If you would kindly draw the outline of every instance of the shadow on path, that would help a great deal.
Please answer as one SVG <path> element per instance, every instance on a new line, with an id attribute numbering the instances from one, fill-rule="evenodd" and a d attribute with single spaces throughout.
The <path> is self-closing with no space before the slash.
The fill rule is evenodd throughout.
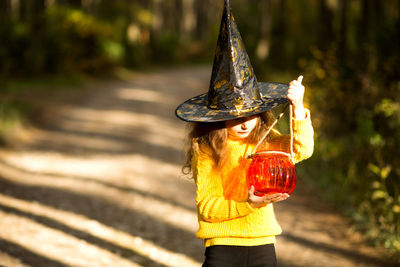
<path id="1" fill-rule="evenodd" d="M 358 263 L 361 267 L 361 264 L 373 264 L 377 266 L 394 267 L 398 267 L 400 266 L 374 257 L 368 257 L 370 256 L 357 252 L 356 246 L 352 251 L 319 242 L 310 241 L 306 239 L 289 233 L 282 234 L 282 238 L 290 242 L 294 242 L 299 244 L 302 246 L 310 248 L 316 251 L 322 251 L 326 252 L 330 254 L 336 254 Z"/>
<path id="2" fill-rule="evenodd" d="M 163 195 L 131 187 L 117 185 L 113 183 L 102 180 L 99 180 L 91 177 L 87 177 L 76 175 L 64 175 L 56 173 L 46 172 L 40 172 L 40 173 L 24 169 L 9 163 L 0 158 L 0 167 L 4 168 L 5 167 L 12 169 L 20 173 L 34 177 L 36 174 L 40 174 L 41 177 L 46 177 L 54 179 L 60 179 L 77 180 L 102 185 L 108 188 L 116 189 L 122 192 L 125 192 L 151 198 L 166 203 L 168 203 L 174 206 L 179 207 L 191 212 L 196 212 L 196 209 L 192 202 L 187 202 L 179 201 L 176 199 L 172 199 L 171 197 L 163 196 Z"/>
<path id="3" fill-rule="evenodd" d="M 197 249 L 190 248 L 188 251 L 185 244 L 192 243 L 195 234 L 176 227 L 172 225 L 168 225 L 146 214 L 119 206 L 99 197 L 90 196 L 66 191 L 60 189 L 40 186 L 31 186 L 14 183 L 0 178 L 0 189 L 6 195 L 27 201 L 36 202 L 61 210 L 72 212 L 76 214 L 80 214 L 109 226 L 115 229 L 126 232 L 134 236 L 148 240 L 173 252 L 183 254 L 197 260 L 202 260 L 202 255 L 197 252 L 203 249 L 200 243 Z M 62 230 L 71 235 L 82 235 L 75 230 L 65 227 Z M 60 229 L 60 225 L 50 221 L 42 219 L 40 223 L 47 222 Z M 171 236 L 180 237 L 174 240 L 170 239 Z M 92 239 L 97 245 L 99 240 Z M 38 216 L 30 215 L 39 220 Z M 106 242 L 101 243 L 106 246 Z"/>
<path id="4" fill-rule="evenodd" d="M 25 264 L 28 264 L 32 266 L 61 267 L 67 267 L 69 266 L 37 254 L 31 251 L 24 248 L 19 245 L 6 240 L 0 238 L 0 251 L 6 252 L 9 255 L 19 259 L 19 260 Z"/>
<path id="5" fill-rule="evenodd" d="M 116 254 L 129 260 L 133 260 L 133 262 L 141 264 L 145 266 L 150 264 L 154 265 L 157 264 L 160 266 L 165 266 L 155 262 L 150 259 L 145 257 L 125 248 L 120 247 L 96 237 L 86 232 L 80 231 L 67 226 L 58 222 L 45 217 L 31 214 L 17 209 L 4 206 L 0 204 L 0 210 L 9 213 L 34 220 L 36 222 L 51 228 L 58 230 L 95 245 Z M 28 256 L 25 263 L 31 264 L 34 266 L 54 266 L 49 264 L 44 261 L 42 256 L 38 256 L 37 262 L 32 262 Z M 14 250 L 10 247 L 6 247 L 8 248 L 1 251 L 7 251 L 11 255 L 10 251 Z M 56 266 L 64 266 L 62 263 L 56 263 L 60 265 L 53 265 Z M 41 264 L 37 264 L 38 261 Z M 1 249 L 1 242 L 0 247 Z"/>

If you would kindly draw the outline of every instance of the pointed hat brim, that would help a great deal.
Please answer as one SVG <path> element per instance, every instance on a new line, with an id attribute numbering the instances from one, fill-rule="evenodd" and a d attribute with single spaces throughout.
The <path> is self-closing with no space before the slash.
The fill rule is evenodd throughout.
<path id="1" fill-rule="evenodd" d="M 175 112 L 176 116 L 181 119 L 188 122 L 212 122 L 225 121 L 259 114 L 277 107 L 288 102 L 287 93 L 289 86 L 288 84 L 272 82 L 258 82 L 258 87 L 261 97 L 260 103 L 249 108 L 247 107 L 242 109 L 238 107 L 229 110 L 217 109 L 212 109 L 207 106 L 207 101 L 208 93 L 201 94 L 190 99 L 178 106 Z"/>

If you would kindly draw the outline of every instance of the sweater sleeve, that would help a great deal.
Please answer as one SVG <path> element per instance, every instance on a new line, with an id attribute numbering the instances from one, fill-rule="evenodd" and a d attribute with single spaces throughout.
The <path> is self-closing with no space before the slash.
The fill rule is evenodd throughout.
<path id="1" fill-rule="evenodd" d="M 241 201 L 229 200 L 223 196 L 223 189 L 220 177 L 219 178 L 218 173 L 213 166 L 213 161 L 205 155 L 198 155 L 193 158 L 192 164 L 194 177 L 196 182 L 196 204 L 199 216 L 199 219 L 206 221 L 212 222 L 225 221 L 245 216 L 255 211 L 247 201 L 239 202 Z"/>
<path id="2" fill-rule="evenodd" d="M 310 111 L 306 109 L 306 119 L 297 119 L 293 118 L 293 142 L 294 162 L 297 163 L 306 159 L 310 157 L 313 153 L 314 145 L 314 141 L 313 137 L 314 133 L 311 121 Z M 290 151 L 290 135 L 282 135 L 273 138 L 270 142 L 270 150 L 278 150 L 288 152 Z"/>
<path id="3" fill-rule="evenodd" d="M 295 163 L 296 163 L 309 158 L 312 156 L 314 148 L 314 131 L 312 126 L 311 119 L 310 111 L 306 108 L 306 118 L 300 120 L 293 118 L 293 145 L 294 159 Z M 290 145 L 290 135 L 289 137 L 289 147 Z"/>

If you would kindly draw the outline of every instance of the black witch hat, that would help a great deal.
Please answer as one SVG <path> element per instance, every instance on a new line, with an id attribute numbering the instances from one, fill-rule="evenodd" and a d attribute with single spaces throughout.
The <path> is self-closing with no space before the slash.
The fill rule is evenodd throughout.
<path id="1" fill-rule="evenodd" d="M 225 4 L 223 12 L 222 18 L 209 89 L 208 93 L 202 94 L 186 101 L 179 106 L 175 112 L 177 117 L 185 121 L 208 122 L 224 121 L 249 116 L 267 111 L 289 101 L 286 96 L 288 88 L 288 84 L 269 82 L 257 82 L 253 69 L 246 51 L 231 10 L 229 0 L 225 0 Z"/>

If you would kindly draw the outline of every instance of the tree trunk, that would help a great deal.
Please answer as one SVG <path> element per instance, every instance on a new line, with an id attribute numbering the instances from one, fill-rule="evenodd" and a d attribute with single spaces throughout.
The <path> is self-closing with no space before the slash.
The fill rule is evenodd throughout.
<path id="1" fill-rule="evenodd" d="M 30 16 L 30 22 L 32 33 L 33 34 L 43 31 L 44 21 L 45 0 L 31 0 L 29 8 Z"/>
<path id="2" fill-rule="evenodd" d="M 27 1 L 20 1 L 19 6 L 19 17 L 20 21 L 25 22 L 28 20 L 28 14 Z"/>
<path id="3" fill-rule="evenodd" d="M 182 27 L 183 19 L 182 21 L 183 13 L 183 0 L 174 0 L 174 4 L 172 7 L 172 13 L 171 13 L 174 19 L 173 20 L 173 29 L 175 34 L 179 37 L 180 37 L 182 31 L 183 25 Z"/>
<path id="4" fill-rule="evenodd" d="M 153 36 L 158 36 L 162 30 L 162 27 L 164 23 L 163 8 L 162 0 L 153 0 L 152 3 L 152 9 L 154 16 L 152 27 Z"/>
<path id="5" fill-rule="evenodd" d="M 398 0 L 398 4 L 397 9 L 398 7 L 397 18 L 397 35 L 398 47 L 397 51 L 398 53 L 398 62 L 400 62 L 400 0 Z M 400 83 L 399 85 L 399 90 L 400 88 Z M 399 68 L 398 71 L 400 72 Z"/>
<path id="6" fill-rule="evenodd" d="M 67 5 L 68 4 L 68 0 L 56 0 L 56 3 L 59 5 Z"/>
<path id="7" fill-rule="evenodd" d="M 371 44 L 371 32 L 373 25 L 371 25 L 371 24 L 371 20 L 375 20 L 371 13 L 370 6 L 370 1 L 368 0 L 362 0 L 362 4 L 361 11 L 362 12 L 361 17 L 359 28 L 359 47 L 360 55 L 359 59 L 361 63 L 362 72 L 368 71 L 367 70 L 369 60 Z"/>
<path id="8" fill-rule="evenodd" d="M 279 18 L 277 24 L 278 22 L 278 28 L 276 42 L 273 53 L 275 58 L 276 65 L 279 67 L 284 67 L 282 68 L 288 67 L 288 63 L 287 46 L 288 45 L 286 41 L 287 36 L 287 22 L 286 18 L 287 14 L 286 9 L 286 0 L 281 0 L 277 1 L 279 5 L 278 8 L 278 14 Z"/>
<path id="9" fill-rule="evenodd" d="M 82 0 L 68 0 L 69 5 L 76 8 L 81 8 L 82 6 Z"/>
<path id="10" fill-rule="evenodd" d="M 98 4 L 96 0 L 81 0 L 81 5 L 84 10 L 90 13 L 94 13 L 96 5 Z"/>
<path id="11" fill-rule="evenodd" d="M 57 4 L 62 5 L 67 5 L 72 6 L 78 8 L 82 7 L 82 0 L 57 0 Z"/>
<path id="12" fill-rule="evenodd" d="M 333 43 L 332 41 L 334 40 L 335 36 L 333 28 L 333 13 L 331 9 L 328 5 L 326 0 L 319 0 L 319 22 L 320 20 L 319 27 L 318 42 L 322 51 L 326 51 L 330 48 L 328 47 Z"/>
<path id="13" fill-rule="evenodd" d="M 203 39 L 204 36 L 209 26 L 208 23 L 208 11 L 207 13 L 208 0 L 198 0 L 195 5 L 196 13 L 196 35 L 198 39 Z"/>
<path id="14" fill-rule="evenodd" d="M 361 16 L 359 28 L 359 35 L 358 39 L 359 45 L 359 49 L 358 53 L 357 60 L 360 64 L 359 65 L 357 79 L 357 91 L 362 93 L 363 97 L 357 99 L 359 105 L 364 106 L 368 105 L 369 100 L 371 100 L 372 93 L 370 89 L 371 78 L 370 77 L 371 71 L 370 65 L 371 59 L 375 56 L 375 52 L 377 43 L 373 41 L 372 35 L 376 33 L 376 29 L 378 21 L 376 21 L 377 16 L 372 12 L 372 4 L 373 4 L 371 0 L 361 0 Z"/>
<path id="15" fill-rule="evenodd" d="M 132 45 L 129 39 L 128 35 L 129 27 L 132 22 L 132 18 L 131 11 L 130 13 L 128 8 L 124 14 L 126 19 L 125 22 L 124 33 L 123 37 L 122 44 L 124 48 L 124 56 L 123 63 L 125 67 L 133 67 L 133 50 Z"/>
<path id="16" fill-rule="evenodd" d="M 261 37 L 256 50 L 256 55 L 259 60 L 264 60 L 269 56 L 270 46 L 270 37 L 272 22 L 272 14 L 271 10 L 272 6 L 271 0 L 260 0 L 259 5 L 261 12 L 260 21 L 260 29 Z"/>
<path id="17" fill-rule="evenodd" d="M 347 48 L 347 34 L 348 28 L 347 18 L 348 4 L 348 0 L 340 0 L 340 22 L 339 41 L 338 56 L 340 64 L 343 68 L 346 64 Z"/>
<path id="18" fill-rule="evenodd" d="M 163 22 L 162 26 L 162 30 L 165 32 L 172 32 L 175 30 L 175 26 L 174 11 L 175 1 L 162 1 Z"/>
<path id="19" fill-rule="evenodd" d="M 19 18 L 19 10 L 20 0 L 11 0 L 10 3 L 10 15 L 13 19 L 18 20 Z"/>
<path id="20" fill-rule="evenodd" d="M 11 4 L 10 0 L 1 0 L 0 3 L 0 23 L 7 23 L 5 22 L 9 21 L 11 13 Z"/>
<path id="21" fill-rule="evenodd" d="M 183 22 L 181 31 L 183 39 L 187 40 L 191 38 L 192 34 L 195 24 L 194 4 L 194 0 L 183 0 L 182 19 Z"/>

